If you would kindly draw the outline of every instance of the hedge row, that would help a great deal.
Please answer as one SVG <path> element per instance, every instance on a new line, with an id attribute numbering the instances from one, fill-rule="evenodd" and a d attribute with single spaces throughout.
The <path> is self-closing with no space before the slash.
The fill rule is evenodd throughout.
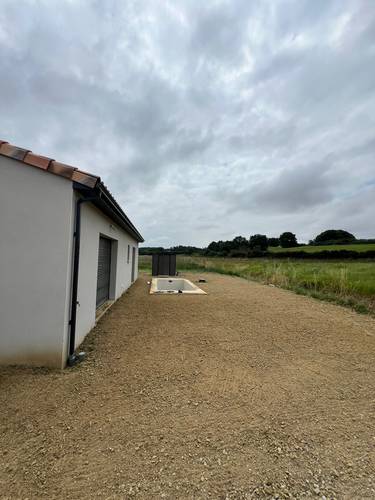
<path id="1" fill-rule="evenodd" d="M 344 250 L 324 250 L 317 252 L 306 252 L 302 251 L 290 252 L 266 252 L 266 256 L 272 258 L 315 259 L 321 259 L 325 260 L 329 259 L 334 260 L 351 259 L 356 260 L 361 259 L 375 259 L 375 250 L 371 250 L 359 252 L 352 250 Z"/>
<path id="2" fill-rule="evenodd" d="M 242 258 L 254 258 L 265 257 L 275 259 L 285 258 L 290 259 L 302 259 L 333 260 L 353 259 L 351 260 L 375 259 L 375 250 L 371 250 L 360 252 L 342 249 L 344 250 L 324 250 L 317 252 L 293 251 L 295 252 L 263 252 L 254 250 L 249 252 L 233 251 L 226 255 L 222 255 L 214 252 L 205 252 L 205 256 L 227 257 Z"/>

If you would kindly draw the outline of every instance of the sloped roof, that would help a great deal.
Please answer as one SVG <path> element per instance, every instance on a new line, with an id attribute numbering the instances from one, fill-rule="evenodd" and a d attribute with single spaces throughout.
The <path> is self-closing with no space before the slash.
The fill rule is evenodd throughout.
<path id="1" fill-rule="evenodd" d="M 41 169 L 66 178 L 92 188 L 96 186 L 97 182 L 100 182 L 100 177 L 85 172 L 75 167 L 59 162 L 47 157 L 35 154 L 29 150 L 28 150 L 12 145 L 5 141 L 0 140 L 0 154 L 20 161 L 27 165 Z"/>
<path id="2" fill-rule="evenodd" d="M 36 154 L 29 150 L 12 145 L 6 141 L 0 140 L 0 155 L 14 159 L 28 166 L 41 169 L 44 171 L 63 177 L 74 182 L 73 187 L 85 196 L 95 194 L 99 199 L 91 201 L 107 215 L 112 218 L 138 241 L 143 243 L 144 239 L 128 218 L 107 188 L 98 176 L 91 174 L 72 166 L 62 163 L 50 158 Z"/>

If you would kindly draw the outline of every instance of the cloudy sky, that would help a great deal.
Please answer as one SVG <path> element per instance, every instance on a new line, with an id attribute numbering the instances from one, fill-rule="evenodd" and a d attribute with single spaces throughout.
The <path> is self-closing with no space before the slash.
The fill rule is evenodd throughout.
<path id="1" fill-rule="evenodd" d="M 273 237 L 288 229 L 304 242 L 326 228 L 344 228 L 361 237 L 375 237 L 375 0 L 206 0 L 80 0 L 0 0 L 0 84 L 1 98 L 0 139 L 99 174 L 150 245 L 206 244 L 213 240 L 261 232 Z"/>

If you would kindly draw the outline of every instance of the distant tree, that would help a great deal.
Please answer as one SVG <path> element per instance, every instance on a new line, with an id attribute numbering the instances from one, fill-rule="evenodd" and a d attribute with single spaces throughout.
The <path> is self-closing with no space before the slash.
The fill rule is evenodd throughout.
<path id="1" fill-rule="evenodd" d="M 161 253 L 165 252 L 165 249 L 162 247 L 140 247 L 139 250 L 139 254 L 142 255 L 151 255 L 157 253 Z"/>
<path id="2" fill-rule="evenodd" d="M 238 248 L 244 246 L 248 246 L 248 241 L 245 237 L 241 236 L 237 236 L 232 240 L 233 248 Z"/>
<path id="3" fill-rule="evenodd" d="M 250 237 L 249 242 L 251 250 L 252 249 L 260 250 L 262 251 L 266 251 L 268 247 L 268 240 L 266 235 L 256 234 L 251 236 Z"/>
<path id="4" fill-rule="evenodd" d="M 295 234 L 294 234 L 290 232 L 284 232 L 279 236 L 280 246 L 283 248 L 288 248 L 297 247 L 298 243 Z"/>
<path id="5" fill-rule="evenodd" d="M 232 248 L 232 242 L 230 241 L 224 241 L 220 240 L 218 241 L 214 241 L 209 244 L 207 248 L 207 254 L 210 255 L 227 256 L 230 251 Z"/>
<path id="6" fill-rule="evenodd" d="M 182 245 L 178 245 L 170 248 L 169 251 L 172 253 L 180 254 L 185 255 L 191 255 L 196 254 L 198 255 L 203 253 L 203 249 L 202 249 L 198 247 Z"/>
<path id="7" fill-rule="evenodd" d="M 236 236 L 230 243 L 230 250 L 227 255 L 231 257 L 246 257 L 248 256 L 249 248 L 249 242 L 245 237 L 241 236 Z"/>
<path id="8" fill-rule="evenodd" d="M 340 244 L 351 243 L 357 241 L 354 235 L 344 230 L 339 230 L 331 229 L 323 232 L 316 236 L 314 243 L 317 244 Z"/>
<path id="9" fill-rule="evenodd" d="M 206 255 L 229 256 L 247 256 L 249 249 L 249 241 L 245 238 L 241 236 L 236 236 L 233 240 L 221 241 L 214 241 L 209 244 L 207 248 L 204 252 Z"/>
<path id="10" fill-rule="evenodd" d="M 219 243 L 221 242 L 212 241 L 207 247 L 207 253 L 214 255 L 219 253 L 220 247 Z"/>
<path id="11" fill-rule="evenodd" d="M 272 247 L 276 247 L 280 246 L 280 242 L 279 238 L 273 237 L 269 238 L 268 239 L 268 246 Z"/>
<path id="12" fill-rule="evenodd" d="M 198 254 L 198 255 L 203 253 L 203 249 L 198 247 L 190 246 L 180 245 L 168 248 L 158 247 L 139 247 L 139 255 L 149 255 L 168 252 L 179 254 L 183 254 L 188 255 Z"/>
<path id="13" fill-rule="evenodd" d="M 237 247 L 234 245 L 232 240 L 228 240 L 226 241 L 222 241 L 221 244 L 221 251 L 222 255 L 227 256 L 231 251 L 233 249 Z"/>

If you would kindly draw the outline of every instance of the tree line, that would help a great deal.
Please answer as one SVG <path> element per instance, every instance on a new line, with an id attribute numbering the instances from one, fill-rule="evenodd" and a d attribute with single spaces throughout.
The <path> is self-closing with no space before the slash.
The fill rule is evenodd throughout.
<path id="1" fill-rule="evenodd" d="M 265 254 L 269 247 L 277 247 L 286 248 L 301 247 L 306 245 L 298 242 L 295 234 L 287 231 L 282 233 L 279 237 L 268 237 L 262 234 L 255 234 L 247 238 L 239 235 L 231 240 L 225 240 L 213 241 L 205 248 L 201 248 L 193 246 L 187 246 L 181 245 L 172 247 L 168 249 L 161 247 L 140 247 L 140 254 L 147 255 L 166 252 L 188 255 L 222 256 L 229 257 L 241 257 L 260 256 Z M 359 240 L 352 234 L 344 230 L 329 229 L 319 234 L 314 239 L 309 241 L 309 245 L 319 245 L 369 243 L 375 243 L 375 239 Z"/>

